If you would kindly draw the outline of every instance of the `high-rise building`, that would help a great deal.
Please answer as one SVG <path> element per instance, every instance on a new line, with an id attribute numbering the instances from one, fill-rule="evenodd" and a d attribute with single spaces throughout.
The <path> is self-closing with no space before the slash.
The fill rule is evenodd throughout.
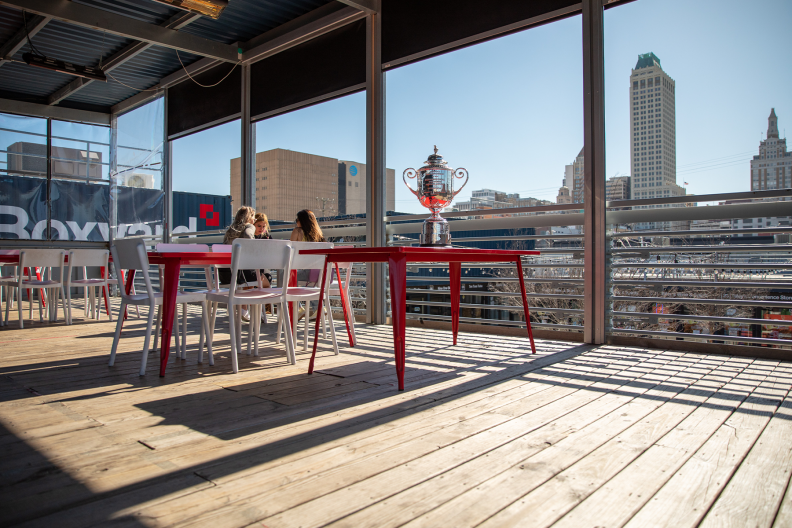
<path id="1" fill-rule="evenodd" d="M 357 214 L 366 214 L 367 168 L 366 164 L 352 161 L 340 160 L 338 164 L 338 214 L 342 215 Z M 395 211 L 395 170 L 386 168 L 386 211 Z"/>
<path id="2" fill-rule="evenodd" d="M 655 198 L 685 195 L 685 189 L 676 184 L 675 85 L 675 81 L 662 69 L 660 61 L 653 53 L 639 55 L 637 63 L 630 76 L 630 108 L 631 164 L 632 170 L 631 195 L 633 199 Z"/>
<path id="3" fill-rule="evenodd" d="M 610 201 L 619 200 L 627 200 L 631 199 L 631 176 L 616 176 L 608 179 L 606 182 L 606 200 Z"/>
<path id="4" fill-rule="evenodd" d="M 273 149 L 256 154 L 255 210 L 266 213 L 270 220 L 281 220 L 292 221 L 299 210 L 310 209 L 319 217 L 366 213 L 366 165 L 349 161 L 339 161 L 339 159 L 282 149 Z M 241 158 L 231 159 L 230 193 L 235 207 L 241 206 Z M 394 210 L 395 174 L 394 169 L 386 169 L 386 210 Z"/>
<path id="5" fill-rule="evenodd" d="M 759 155 L 754 156 L 750 163 L 751 175 L 751 190 L 783 189 L 792 187 L 792 152 L 787 152 L 786 138 L 779 138 L 778 125 L 778 120 L 773 107 L 768 118 L 768 126 L 766 139 L 760 142 Z"/>
<path id="6" fill-rule="evenodd" d="M 572 203 L 583 203 L 584 199 L 583 187 L 584 171 L 584 151 L 583 147 L 579 153 L 571 164 L 565 166 L 564 186 L 568 187 L 571 193 Z"/>

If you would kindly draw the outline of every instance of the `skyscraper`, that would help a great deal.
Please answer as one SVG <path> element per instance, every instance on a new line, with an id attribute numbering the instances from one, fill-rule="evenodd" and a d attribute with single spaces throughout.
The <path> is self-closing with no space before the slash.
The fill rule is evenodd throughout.
<path id="1" fill-rule="evenodd" d="M 751 190 L 783 189 L 792 187 L 792 152 L 787 151 L 786 139 L 779 138 L 778 125 L 778 120 L 773 107 L 768 118 L 768 126 L 766 139 L 760 142 L 759 155 L 753 157 L 750 164 L 751 170 Z"/>
<path id="2" fill-rule="evenodd" d="M 685 195 L 685 189 L 676 184 L 675 85 L 675 81 L 663 71 L 659 58 L 652 53 L 639 55 L 637 63 L 631 73 L 629 94 L 631 108 L 630 119 L 632 182 L 631 199 L 655 198 Z"/>
<path id="3" fill-rule="evenodd" d="M 584 199 L 583 189 L 584 169 L 585 164 L 584 157 L 584 150 L 583 147 L 572 163 L 565 166 L 564 186 L 568 186 L 571 194 L 572 203 L 583 203 Z"/>

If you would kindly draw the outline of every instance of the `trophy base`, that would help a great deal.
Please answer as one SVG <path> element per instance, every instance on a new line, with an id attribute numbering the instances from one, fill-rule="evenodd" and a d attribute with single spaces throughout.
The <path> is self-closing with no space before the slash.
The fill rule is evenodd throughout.
<path id="1" fill-rule="evenodd" d="M 424 221 L 422 232 L 420 236 L 420 247 L 451 247 L 451 235 L 449 225 L 446 219 L 438 216 L 436 217 L 431 217 Z"/>

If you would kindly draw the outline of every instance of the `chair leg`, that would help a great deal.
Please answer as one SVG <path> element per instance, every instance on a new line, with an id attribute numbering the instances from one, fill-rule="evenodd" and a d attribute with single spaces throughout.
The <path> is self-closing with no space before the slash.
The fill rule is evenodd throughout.
<path id="1" fill-rule="evenodd" d="M 17 302 L 19 321 L 18 320 L 20 329 L 24 329 L 24 325 L 22 311 L 22 293 L 23 289 L 20 285 L 17 289 Z"/>
<path id="2" fill-rule="evenodd" d="M 287 354 L 287 359 L 292 365 L 296 365 L 296 356 L 294 348 L 294 342 L 292 333 L 290 330 L 292 327 L 289 317 L 288 304 L 285 300 L 280 306 L 279 312 L 283 312 L 282 315 L 284 323 L 284 330 Z"/>
<path id="3" fill-rule="evenodd" d="M 71 301 L 72 303 L 71 294 L 71 287 L 67 288 L 66 287 L 67 306 L 66 311 L 67 309 L 67 324 L 70 325 L 72 324 L 72 310 Z"/>
<path id="4" fill-rule="evenodd" d="M 112 307 L 109 305 L 110 293 L 110 288 L 109 284 L 105 283 L 104 287 L 106 299 L 106 306 L 108 314 L 108 317 L 111 322 L 113 321 Z"/>
<path id="5" fill-rule="evenodd" d="M 236 348 L 237 354 L 241 354 L 242 346 L 242 342 L 241 338 L 242 332 L 242 309 L 241 305 L 237 305 L 235 308 L 237 312 L 235 321 L 236 327 Z"/>
<path id="6" fill-rule="evenodd" d="M 324 300 L 326 308 L 327 321 L 329 325 L 330 329 L 331 338 L 335 355 L 339 355 L 339 351 L 335 329 L 335 327 L 332 316 L 330 301 L 329 297 L 326 297 Z"/>
<path id="7" fill-rule="evenodd" d="M 187 303 L 182 304 L 182 341 L 181 358 L 185 360 L 187 359 L 187 353 L 186 349 L 187 345 Z"/>
<path id="8" fill-rule="evenodd" d="M 204 346 L 205 342 L 208 342 L 208 324 L 207 301 L 204 300 L 201 304 L 202 304 L 201 315 L 201 326 L 199 339 L 198 356 L 198 362 L 199 364 L 203 363 Z"/>
<path id="9" fill-rule="evenodd" d="M 254 356 L 259 357 L 259 342 L 261 323 L 261 314 L 265 312 L 264 305 L 258 304 L 260 305 L 256 305 L 256 316 L 254 328 L 255 329 L 254 342 Z"/>
<path id="10" fill-rule="evenodd" d="M 283 320 L 280 308 L 278 311 L 277 318 L 276 342 L 276 344 L 280 344 L 281 340 L 281 333 L 283 330 Z"/>
<path id="11" fill-rule="evenodd" d="M 144 340 L 144 345 L 142 355 L 140 372 L 140 376 L 145 375 L 150 343 L 154 320 L 155 313 L 154 306 L 149 306 L 149 313 L 147 323 L 146 334 Z"/>
<path id="12" fill-rule="evenodd" d="M 308 347 L 308 340 L 310 313 L 310 301 L 305 301 L 305 310 L 303 334 L 303 351 L 307 353 Z"/>
<path id="13" fill-rule="evenodd" d="M 232 369 L 234 373 L 238 373 L 237 341 L 237 326 L 235 318 L 236 306 L 229 306 L 227 311 L 229 320 L 229 326 L 231 346 L 231 351 Z"/>
<path id="14" fill-rule="evenodd" d="M 173 328 L 174 328 L 173 334 L 174 340 L 174 349 L 173 360 L 176 361 L 180 356 L 180 328 L 178 314 L 178 306 L 176 306 L 174 312 Z"/>
<path id="15" fill-rule="evenodd" d="M 39 307 L 39 312 L 40 322 L 43 322 L 43 314 L 44 292 L 44 288 L 40 288 L 34 291 L 38 291 Z M 32 319 L 32 314 L 31 316 L 31 321 Z"/>
<path id="16" fill-rule="evenodd" d="M 219 303 L 212 302 L 210 305 L 211 310 L 210 319 L 208 341 L 208 348 L 210 355 L 210 359 L 212 356 L 211 347 L 212 347 L 216 321 L 217 313 L 219 309 Z M 213 361 L 209 363 L 213 365 Z"/>
<path id="17" fill-rule="evenodd" d="M 117 323 L 112 346 L 111 351 L 109 362 L 109 366 L 113 366 L 114 364 L 117 348 L 120 337 L 122 326 L 123 321 L 123 317 L 119 317 Z M 126 306 L 122 300 L 121 307 L 121 312 L 122 314 Z"/>
<path id="18" fill-rule="evenodd" d="M 253 325 L 255 310 L 254 305 L 249 305 L 248 307 L 250 320 L 248 324 L 248 328 L 247 345 L 246 355 L 250 356 L 252 347 L 253 330 L 254 326 Z"/>
<path id="19" fill-rule="evenodd" d="M 162 305 L 158 305 L 157 308 L 156 321 L 156 325 L 154 335 L 153 347 L 152 350 L 154 351 L 158 350 L 158 345 L 160 336 L 162 315 Z M 120 312 L 120 317 L 123 318 L 123 312 Z"/>

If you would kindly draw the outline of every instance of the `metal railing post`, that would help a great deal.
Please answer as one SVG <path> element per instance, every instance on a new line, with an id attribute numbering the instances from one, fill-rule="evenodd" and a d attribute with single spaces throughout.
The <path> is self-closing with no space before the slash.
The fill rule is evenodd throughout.
<path id="1" fill-rule="evenodd" d="M 605 342 L 606 282 L 606 262 L 607 242 L 606 238 L 605 161 L 604 80 L 604 49 L 603 0 L 583 0 L 583 71 L 584 93 L 584 256 L 585 267 L 584 280 L 584 342 L 592 344 L 601 344 Z"/>
<path id="2" fill-rule="evenodd" d="M 385 82 L 381 59 L 381 18 L 379 0 L 377 0 L 377 12 L 368 14 L 366 18 L 367 35 L 366 64 L 367 79 L 366 90 L 366 161 L 367 165 L 366 208 L 367 215 L 366 226 L 367 246 L 372 247 L 386 246 L 385 217 Z M 366 291 L 367 307 L 366 322 L 370 324 L 382 324 L 386 323 L 385 282 L 384 264 L 376 263 L 367 266 L 367 286 Z"/>

